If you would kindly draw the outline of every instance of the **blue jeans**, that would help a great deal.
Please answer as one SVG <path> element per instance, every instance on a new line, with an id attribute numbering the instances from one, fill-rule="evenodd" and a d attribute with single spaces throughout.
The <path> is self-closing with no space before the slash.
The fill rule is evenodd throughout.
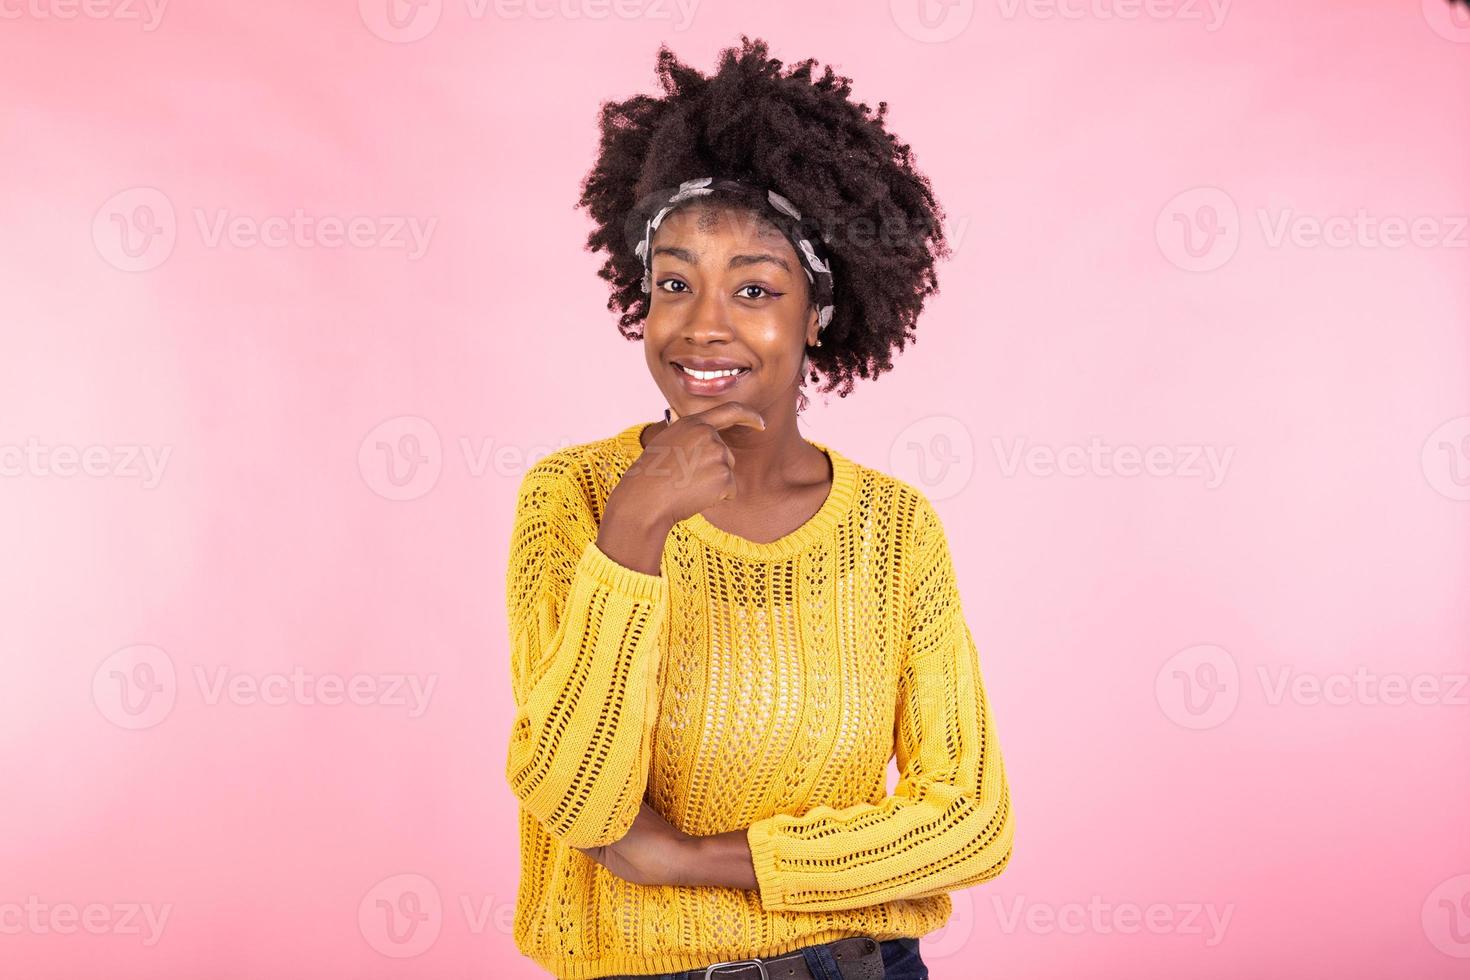
<path id="1" fill-rule="evenodd" d="M 885 971 L 885 980 L 928 980 L 929 971 L 920 954 L 920 940 L 916 938 L 901 938 L 880 942 Z"/>
<path id="2" fill-rule="evenodd" d="M 920 955 L 920 941 L 916 938 L 899 938 L 880 942 L 879 946 L 884 966 L 884 980 L 928 980 L 929 972 Z M 825 946 L 819 945 L 801 949 L 814 980 L 843 980 L 837 961 Z"/>
<path id="3" fill-rule="evenodd" d="M 920 957 L 920 941 L 916 938 L 901 938 L 879 942 L 884 968 L 884 980 L 928 980 L 929 974 L 927 966 Z M 837 961 L 826 945 L 815 945 L 800 949 L 814 980 L 843 980 Z M 693 970 L 644 976 L 642 980 L 704 980 L 704 968 Z M 715 980 L 721 975 L 718 971 L 714 975 Z"/>

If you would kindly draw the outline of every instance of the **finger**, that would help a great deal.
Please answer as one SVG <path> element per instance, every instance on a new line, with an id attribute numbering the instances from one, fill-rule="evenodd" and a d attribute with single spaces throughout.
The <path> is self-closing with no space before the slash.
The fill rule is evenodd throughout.
<path id="1" fill-rule="evenodd" d="M 744 403 L 736 401 L 723 403 L 705 411 L 686 417 L 699 420 L 717 429 L 721 429 L 736 425 L 746 425 L 759 430 L 765 430 L 765 420 L 755 409 Z"/>

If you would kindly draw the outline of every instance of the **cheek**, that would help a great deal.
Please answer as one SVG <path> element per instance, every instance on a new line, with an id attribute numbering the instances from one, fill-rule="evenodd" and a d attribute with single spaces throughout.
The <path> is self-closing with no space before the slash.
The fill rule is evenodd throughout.
<path id="1" fill-rule="evenodd" d="M 645 350 L 650 359 L 656 359 L 659 349 L 666 345 L 670 334 L 668 319 L 655 312 L 650 312 L 645 318 L 641 326 Z"/>
<path id="2" fill-rule="evenodd" d="M 745 344 L 767 364 L 777 364 L 801 357 L 804 339 L 804 323 L 789 310 L 767 309 L 746 318 L 741 327 L 740 333 Z"/>

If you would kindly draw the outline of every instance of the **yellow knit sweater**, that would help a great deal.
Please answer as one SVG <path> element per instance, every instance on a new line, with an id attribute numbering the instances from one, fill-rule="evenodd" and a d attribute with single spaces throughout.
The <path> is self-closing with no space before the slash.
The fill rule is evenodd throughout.
<path id="1" fill-rule="evenodd" d="M 520 803 L 520 874 L 513 935 L 518 949 L 558 978 L 672 972 L 864 934 L 880 939 L 921 936 L 944 925 L 952 909 L 948 893 L 999 875 L 1010 858 L 1013 830 L 1007 781 L 970 631 L 964 621 L 944 529 L 930 502 L 918 489 L 809 439 L 829 456 L 835 479 L 822 508 L 800 528 L 773 542 L 756 543 L 719 529 L 697 513 L 668 534 L 657 577 L 616 563 L 594 543 L 605 500 L 642 449 L 640 422 L 611 437 L 562 449 L 536 462 L 521 484 L 510 547 L 507 592 L 514 700 L 506 776 Z M 644 797 L 677 828 L 700 837 L 746 827 L 759 890 L 628 884 L 576 849 L 617 841 L 631 826 Z M 900 779 L 887 793 L 887 763 L 896 756 Z"/>

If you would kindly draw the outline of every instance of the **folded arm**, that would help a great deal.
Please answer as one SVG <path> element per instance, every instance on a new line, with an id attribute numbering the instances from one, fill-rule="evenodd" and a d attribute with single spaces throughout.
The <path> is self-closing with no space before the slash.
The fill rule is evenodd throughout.
<path id="1" fill-rule="evenodd" d="M 893 794 L 874 804 L 860 804 L 838 809 L 822 804 L 799 816 L 778 814 L 752 824 L 746 832 L 763 908 L 774 910 L 831 911 L 856 908 L 891 900 L 923 897 L 976 884 L 998 875 L 1010 860 L 1013 833 L 1009 791 L 997 737 L 982 682 L 976 646 L 964 620 L 945 532 L 931 504 L 921 496 L 915 508 L 913 536 L 905 566 L 906 624 L 895 726 L 896 754 L 901 777 Z"/>

